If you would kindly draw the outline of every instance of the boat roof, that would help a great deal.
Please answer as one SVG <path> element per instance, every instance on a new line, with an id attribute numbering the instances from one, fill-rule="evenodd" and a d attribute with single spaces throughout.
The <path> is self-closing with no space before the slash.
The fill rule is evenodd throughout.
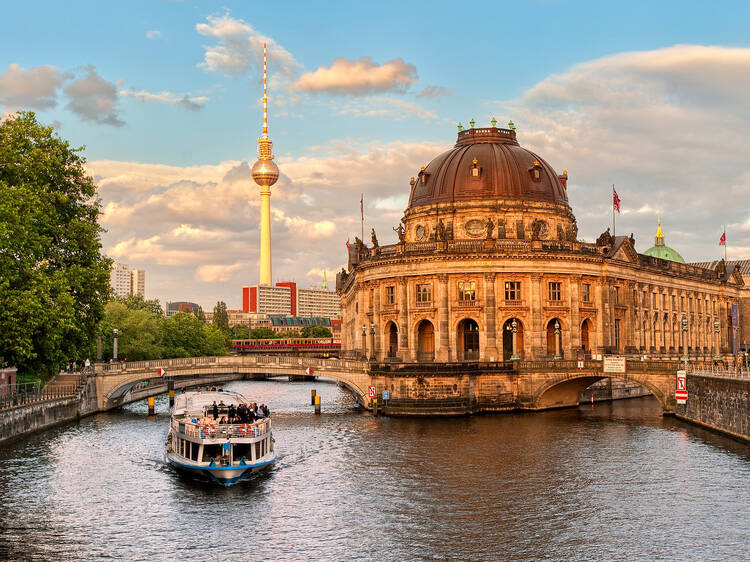
<path id="1" fill-rule="evenodd" d="M 219 391 L 207 391 L 189 390 L 175 397 L 174 415 L 181 415 L 187 413 L 202 413 L 206 406 L 211 406 L 214 401 L 218 404 L 223 402 L 225 406 L 243 404 L 250 404 L 249 400 L 241 394 L 237 392 L 225 390 Z"/>

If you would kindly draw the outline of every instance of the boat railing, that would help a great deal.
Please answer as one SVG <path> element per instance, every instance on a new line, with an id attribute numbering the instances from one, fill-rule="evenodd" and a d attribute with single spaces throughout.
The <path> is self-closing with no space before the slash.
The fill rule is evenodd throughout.
<path id="1" fill-rule="evenodd" d="M 251 423 L 235 424 L 220 424 L 211 422 L 207 423 L 195 423 L 191 421 L 183 421 L 176 419 L 172 420 L 172 426 L 175 431 L 190 437 L 201 439 L 232 438 L 252 438 L 259 437 L 271 431 L 271 421 L 268 417 Z"/>

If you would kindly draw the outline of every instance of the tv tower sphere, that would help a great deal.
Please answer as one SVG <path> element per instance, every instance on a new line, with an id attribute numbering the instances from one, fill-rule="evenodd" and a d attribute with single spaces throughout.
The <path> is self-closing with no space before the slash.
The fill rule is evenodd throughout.
<path id="1" fill-rule="evenodd" d="M 254 164 L 251 171 L 254 182 L 260 186 L 267 187 L 273 186 L 277 182 L 279 175 L 279 169 L 273 160 L 258 159 Z"/>

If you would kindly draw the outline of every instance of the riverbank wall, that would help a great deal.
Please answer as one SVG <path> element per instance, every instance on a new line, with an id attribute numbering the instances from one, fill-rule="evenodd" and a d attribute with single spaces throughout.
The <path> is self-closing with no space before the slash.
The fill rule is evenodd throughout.
<path id="1" fill-rule="evenodd" d="M 688 399 L 685 404 L 676 404 L 675 416 L 685 421 L 708 428 L 746 442 L 750 443 L 750 378 L 740 378 L 709 373 L 688 373 L 687 378 Z"/>

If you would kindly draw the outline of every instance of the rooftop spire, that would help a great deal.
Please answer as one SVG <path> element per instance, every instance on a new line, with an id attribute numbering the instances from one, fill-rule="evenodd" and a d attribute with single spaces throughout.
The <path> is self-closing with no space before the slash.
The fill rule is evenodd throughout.
<path id="1" fill-rule="evenodd" d="M 263 123 L 262 136 L 258 140 L 258 154 L 260 160 L 273 160 L 272 149 L 273 144 L 268 135 L 268 115 L 267 108 L 268 104 L 267 91 L 267 52 L 266 43 L 263 44 L 263 52 Z"/>
<path id="2" fill-rule="evenodd" d="M 327 290 L 328 290 L 328 284 L 326 276 L 326 270 L 324 270 L 323 274 L 323 278 L 322 289 Z"/>
<path id="3" fill-rule="evenodd" d="M 655 238 L 655 245 L 658 246 L 664 246 L 664 236 L 662 232 L 660 220 L 660 215 L 658 218 L 658 223 L 657 232 Z"/>

